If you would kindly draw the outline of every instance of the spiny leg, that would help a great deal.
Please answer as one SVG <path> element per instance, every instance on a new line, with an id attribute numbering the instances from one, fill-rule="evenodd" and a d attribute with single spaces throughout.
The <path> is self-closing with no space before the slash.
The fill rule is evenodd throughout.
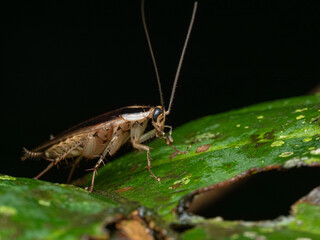
<path id="1" fill-rule="evenodd" d="M 67 184 L 71 182 L 70 181 L 71 179 L 76 166 L 77 166 L 82 159 L 84 157 L 81 155 L 79 156 L 78 156 L 73 164 L 73 165 L 68 176 L 68 178 L 66 182 Z"/>
<path id="2" fill-rule="evenodd" d="M 89 171 L 92 170 L 93 172 L 91 184 L 89 191 L 91 193 L 93 190 L 95 178 L 96 173 L 97 175 L 97 170 L 100 166 L 102 162 L 104 165 L 104 159 L 107 154 L 110 151 L 108 150 L 110 149 L 106 148 L 100 157 L 100 158 L 94 167 L 95 168 L 90 169 L 86 169 Z"/>
<path id="3" fill-rule="evenodd" d="M 55 164 L 55 162 L 51 162 L 46 168 L 35 177 L 34 178 L 34 179 L 38 179 L 44 174 L 52 168 Z"/>
<path id="4" fill-rule="evenodd" d="M 146 139 L 154 137 L 155 133 L 155 131 L 151 131 L 145 134 L 145 136 L 143 135 L 142 134 L 146 126 L 146 124 L 143 124 L 142 126 L 138 123 L 134 123 L 131 130 L 131 141 L 132 145 L 135 149 L 147 151 L 147 160 L 148 164 L 147 167 L 151 175 L 158 181 L 160 181 L 160 178 L 159 178 L 152 172 L 151 167 L 150 147 L 146 145 L 141 144 L 140 142 L 140 138 L 143 138 L 143 140 L 148 140 Z"/>
<path id="5" fill-rule="evenodd" d="M 97 169 L 101 166 L 99 165 L 104 164 L 104 160 L 107 154 L 112 155 L 121 147 L 123 143 L 127 141 L 128 137 L 128 132 L 124 132 L 121 128 L 115 132 L 114 135 L 106 148 L 100 157 L 94 168 L 87 170 L 92 170 L 93 172 L 92 180 L 91 182 L 91 186 L 89 190 L 89 192 L 92 192 L 93 190 L 94 185 L 95 177 L 97 174 Z"/>
<path id="6" fill-rule="evenodd" d="M 20 159 L 23 161 L 29 158 L 31 158 L 44 157 L 44 153 L 42 152 L 34 152 L 30 151 L 25 148 L 23 148 L 24 152 L 25 152 L 23 157 Z M 44 174 L 48 171 L 55 165 L 55 161 L 51 161 L 51 163 L 42 171 L 35 177 L 34 178 L 34 179 L 38 179 Z"/>
<path id="7" fill-rule="evenodd" d="M 173 142 L 169 142 L 165 139 L 164 139 L 168 146 L 169 146 L 175 150 L 170 156 L 169 158 L 171 159 L 173 158 L 179 154 L 184 154 L 188 153 L 188 151 L 191 146 L 192 145 L 187 146 L 186 150 L 185 151 L 181 151 L 175 147 L 172 143 Z"/>
<path id="8" fill-rule="evenodd" d="M 172 158 L 176 156 L 178 154 L 184 154 L 188 153 L 189 148 L 192 146 L 190 144 L 185 151 L 181 151 L 174 146 L 173 144 L 172 131 L 172 127 L 167 125 L 164 126 L 167 128 L 169 128 L 169 132 L 167 136 L 166 135 L 163 137 L 165 142 L 167 142 L 165 143 L 176 151 L 172 154 L 171 154 L 170 158 Z"/>
<path id="9" fill-rule="evenodd" d="M 147 167 L 151 175 L 158 181 L 162 180 L 156 176 L 155 175 L 152 171 L 151 168 L 152 167 L 151 164 L 150 149 L 148 146 L 149 149 L 147 151 L 147 159 L 148 165 Z"/>
<path id="10" fill-rule="evenodd" d="M 57 152 L 57 157 L 54 159 L 47 159 L 47 158 L 45 159 L 51 161 L 51 163 L 41 172 L 35 177 L 34 178 L 34 179 L 38 179 L 48 171 L 54 166 L 58 164 L 62 159 L 65 159 L 68 154 L 69 154 L 75 149 L 83 143 L 84 142 L 78 142 L 77 144 L 70 148 L 67 152 L 63 154 L 58 154 Z"/>
<path id="11" fill-rule="evenodd" d="M 54 159 L 50 159 L 44 158 L 47 160 L 51 161 L 51 163 L 41 172 L 35 177 L 34 178 L 34 179 L 38 179 L 48 171 L 54 166 L 58 164 L 62 158 L 62 155 L 58 156 L 56 156 L 58 157 Z"/>

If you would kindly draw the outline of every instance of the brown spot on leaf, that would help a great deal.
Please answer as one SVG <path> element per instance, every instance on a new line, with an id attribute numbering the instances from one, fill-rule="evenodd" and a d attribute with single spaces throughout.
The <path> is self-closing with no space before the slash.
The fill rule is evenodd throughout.
<path id="1" fill-rule="evenodd" d="M 253 143 L 257 143 L 264 139 L 267 140 L 271 140 L 275 139 L 274 132 L 275 134 L 275 130 L 274 130 L 264 133 L 262 137 L 259 136 L 261 135 L 255 134 L 251 135 L 250 138 L 251 142 Z M 257 147 L 259 147 L 258 145 Z"/>
<path id="2" fill-rule="evenodd" d="M 134 172 L 138 166 L 137 164 L 135 165 L 133 165 L 130 170 L 130 172 Z"/>
<path id="3" fill-rule="evenodd" d="M 171 159 L 178 155 L 180 153 L 176 151 L 172 153 L 169 157 Z"/>
<path id="4" fill-rule="evenodd" d="M 205 144 L 207 145 L 202 145 L 197 148 L 196 153 L 199 153 L 208 151 L 210 148 L 211 144 Z"/>
<path id="5" fill-rule="evenodd" d="M 178 183 L 173 185 L 168 188 L 170 189 L 175 189 L 179 188 L 184 184 L 181 182 Z"/>
<path id="6" fill-rule="evenodd" d="M 259 135 L 255 134 L 254 134 L 250 136 L 250 139 L 252 143 L 255 143 L 259 141 L 260 140 Z"/>
<path id="7" fill-rule="evenodd" d="M 120 193 L 130 190 L 135 188 L 131 186 L 127 186 L 116 190 L 119 194 Z"/>
<path id="8" fill-rule="evenodd" d="M 275 139 L 274 132 L 275 134 L 275 130 L 273 130 L 269 132 L 266 132 L 263 136 L 264 139 L 272 140 Z"/>
<path id="9" fill-rule="evenodd" d="M 258 148 L 268 143 L 269 142 L 259 142 L 255 144 L 255 148 Z"/>

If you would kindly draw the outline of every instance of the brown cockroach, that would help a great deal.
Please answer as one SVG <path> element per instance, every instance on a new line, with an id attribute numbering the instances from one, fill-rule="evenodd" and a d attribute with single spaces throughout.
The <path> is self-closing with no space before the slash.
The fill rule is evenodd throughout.
<path id="1" fill-rule="evenodd" d="M 30 151 L 24 148 L 24 154 L 21 159 L 23 161 L 30 158 L 43 158 L 52 162 L 34 178 L 38 179 L 49 170 L 63 160 L 76 157 L 68 178 L 68 183 L 71 178 L 74 168 L 82 158 L 92 159 L 100 158 L 92 169 L 93 173 L 91 185 L 89 190 L 91 193 L 93 189 L 95 176 L 100 165 L 104 164 L 104 160 L 107 155 L 111 156 L 117 152 L 120 147 L 130 139 L 133 148 L 139 150 L 143 150 L 147 152 L 147 167 L 151 175 L 158 181 L 161 180 L 151 171 L 151 166 L 150 147 L 142 143 L 154 137 L 165 139 L 166 144 L 174 148 L 177 152 L 182 153 L 172 145 L 172 127 L 165 125 L 165 117 L 170 114 L 173 99 L 184 55 L 194 20 L 197 6 L 197 2 L 195 2 L 191 20 L 176 73 L 169 104 L 167 111 L 164 106 L 161 87 L 160 80 L 146 24 L 144 10 L 144 0 L 141 1 L 141 8 L 142 20 L 155 71 L 159 89 L 161 105 L 156 107 L 142 106 L 131 106 L 118 109 L 101 115 L 79 124 L 63 132 L 47 142 Z M 150 119 L 153 127 L 151 131 L 144 133 Z M 163 130 L 166 128 L 170 129 L 167 133 Z"/>

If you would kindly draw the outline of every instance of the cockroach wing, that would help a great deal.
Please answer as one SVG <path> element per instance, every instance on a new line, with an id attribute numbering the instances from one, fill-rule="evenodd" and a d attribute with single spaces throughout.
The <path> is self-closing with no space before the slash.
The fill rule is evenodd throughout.
<path id="1" fill-rule="evenodd" d="M 29 152 L 41 152 L 45 150 L 53 145 L 79 134 L 86 134 L 92 132 L 101 130 L 101 129 L 113 127 L 117 122 L 117 120 L 122 120 L 121 115 L 126 114 L 135 114 L 141 112 L 146 112 L 150 111 L 151 107 L 147 106 L 128 106 L 111 111 L 90 119 L 86 121 L 80 123 L 64 131 L 57 135 L 52 139 L 35 148 L 31 151 L 26 150 Z"/>

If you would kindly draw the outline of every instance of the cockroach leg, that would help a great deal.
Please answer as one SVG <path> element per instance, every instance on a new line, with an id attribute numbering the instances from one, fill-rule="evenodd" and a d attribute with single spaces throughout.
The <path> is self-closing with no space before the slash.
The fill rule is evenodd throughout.
<path id="1" fill-rule="evenodd" d="M 83 158 L 83 156 L 81 155 L 79 156 L 78 156 L 73 164 L 73 165 L 68 176 L 68 178 L 66 182 L 68 184 L 69 184 L 72 177 L 74 171 L 76 167 Z"/>
<path id="2" fill-rule="evenodd" d="M 127 141 L 128 137 L 128 132 L 124 132 L 120 127 L 114 134 L 113 138 L 111 140 L 108 145 L 100 156 L 100 157 L 94 168 L 90 169 L 87 169 L 87 171 L 93 171 L 91 186 L 89 190 L 89 192 L 92 192 L 93 190 L 94 185 L 95 175 L 97 175 L 97 171 L 101 164 L 105 165 L 104 160 L 107 154 L 112 155 L 120 148 L 123 143 Z"/>
<path id="3" fill-rule="evenodd" d="M 170 147 L 174 149 L 176 153 L 177 152 L 179 154 L 184 154 L 188 153 L 188 151 L 191 146 L 192 145 L 187 146 L 187 149 L 185 151 L 181 151 L 175 147 L 172 143 L 173 142 L 168 142 L 170 143 L 167 143 Z"/>
<path id="4" fill-rule="evenodd" d="M 46 168 L 35 177 L 34 178 L 34 179 L 38 179 L 44 174 L 52 168 L 55 164 L 55 162 L 51 162 Z"/>
<path id="5" fill-rule="evenodd" d="M 97 163 L 94 168 L 90 169 L 87 169 L 87 171 L 93 171 L 92 179 L 91 184 L 89 191 L 91 193 L 93 190 L 95 178 L 95 175 L 99 175 L 98 174 L 97 170 L 100 164 Z M 99 159 L 98 163 L 99 161 L 100 161 Z"/>
<path id="6" fill-rule="evenodd" d="M 171 159 L 178 155 L 179 154 L 184 154 L 188 153 L 188 151 L 191 146 L 191 145 L 188 146 L 185 152 L 184 150 L 183 152 L 179 150 L 171 143 L 170 143 L 167 145 L 171 147 L 176 151 L 172 153 L 169 157 Z"/>
<path id="7" fill-rule="evenodd" d="M 152 130 L 151 130 L 148 132 L 142 135 L 139 140 L 139 143 L 142 143 L 146 141 L 155 137 L 156 135 L 156 130 L 154 129 Z"/>
<path id="8" fill-rule="evenodd" d="M 151 160 L 152 160 L 150 156 L 150 147 L 147 151 L 147 155 L 148 167 L 147 165 L 148 170 L 155 180 L 160 181 L 161 179 L 155 176 L 156 175 L 152 172 L 151 167 L 152 167 L 151 164 Z"/>
<path id="9" fill-rule="evenodd" d="M 167 142 L 165 143 L 176 151 L 169 156 L 170 159 L 174 157 L 178 154 L 184 154 L 188 153 L 188 151 L 191 146 L 190 144 L 185 151 L 181 151 L 174 146 L 173 144 L 172 131 L 172 127 L 167 125 L 165 125 L 165 127 L 170 129 L 168 135 L 163 137 L 165 142 Z"/>
<path id="10" fill-rule="evenodd" d="M 95 175 L 97 175 L 97 170 L 101 164 L 101 162 L 104 166 L 105 165 L 104 162 L 105 157 L 109 152 L 109 148 L 106 148 L 100 157 L 99 161 L 98 161 L 94 167 L 95 168 L 90 169 L 86 169 L 89 171 L 92 170 L 93 172 L 92 180 L 91 185 L 89 192 L 92 192 L 93 190 L 94 185 Z"/>
<path id="11" fill-rule="evenodd" d="M 96 173 L 97 175 L 97 171 L 95 168 L 93 171 L 92 181 L 91 182 L 91 186 L 89 190 L 90 194 L 93 190 L 95 177 Z"/>
<path id="12" fill-rule="evenodd" d="M 81 141 L 79 142 L 73 146 L 67 151 L 63 154 L 61 159 L 66 159 L 66 158 L 70 153 L 84 143 Z"/>
<path id="13" fill-rule="evenodd" d="M 166 125 L 165 124 L 164 128 L 169 128 L 169 130 L 168 137 L 167 137 L 170 143 L 171 142 L 172 143 L 173 142 L 172 133 L 172 126 Z"/>
<path id="14" fill-rule="evenodd" d="M 53 159 L 44 157 L 44 159 L 50 162 L 55 162 L 57 160 Z"/>
<path id="15" fill-rule="evenodd" d="M 146 126 L 147 125 L 141 125 L 137 122 L 133 124 L 131 131 L 131 141 L 132 145 L 135 149 L 147 151 L 147 157 L 148 165 L 147 167 L 151 175 L 158 181 L 160 181 L 160 178 L 156 177 L 154 173 L 152 172 L 151 167 L 151 166 L 150 147 L 146 145 L 141 144 L 140 141 L 141 135 L 143 132 Z M 153 133 L 148 134 L 149 132 L 145 134 L 147 134 L 147 137 L 151 138 L 153 135 Z"/>
<path id="16" fill-rule="evenodd" d="M 41 172 L 35 177 L 34 178 L 34 179 L 38 179 L 44 174 L 52 168 L 53 166 L 58 165 L 58 164 L 61 160 L 66 159 L 66 158 L 72 151 L 84 143 L 80 141 L 72 147 L 65 153 L 64 154 L 60 154 L 54 150 L 51 151 L 58 156 L 54 159 L 44 158 L 47 160 L 52 162 Z"/>

